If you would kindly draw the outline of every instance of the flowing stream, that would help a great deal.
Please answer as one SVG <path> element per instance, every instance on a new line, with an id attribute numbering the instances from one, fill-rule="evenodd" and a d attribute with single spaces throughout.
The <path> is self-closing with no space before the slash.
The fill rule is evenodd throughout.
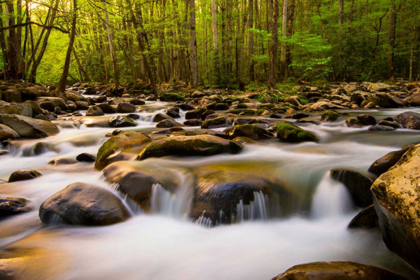
<path id="1" fill-rule="evenodd" d="M 114 187 L 104 181 L 101 172 L 94 170 L 93 165 L 85 163 L 53 166 L 47 163 L 56 158 L 74 158 L 82 152 L 95 154 L 105 140 L 105 134 L 115 130 L 111 128 L 90 127 L 85 123 L 78 127 L 62 119 L 56 123 L 62 126 L 60 134 L 45 139 L 17 141 L 11 146 L 11 153 L 0 157 L 0 178 L 6 180 L 13 171 L 20 169 L 34 169 L 42 173 L 42 177 L 28 181 L 0 184 L 0 195 L 8 197 L 22 197 L 30 200 L 35 209 L 30 212 L 0 221 L 0 249 L 3 254 L 13 253 L 19 256 L 5 264 L 24 271 L 28 279 L 143 279 L 148 280 L 171 279 L 175 280 L 198 279 L 270 279 L 294 265 L 316 261 L 351 261 L 378 266 L 403 274 L 412 279 L 417 277 L 408 266 L 386 248 L 378 232 L 348 230 L 347 225 L 358 212 L 344 186 L 330 178 L 329 171 L 333 168 L 348 168 L 363 172 L 378 158 L 407 144 L 420 141 L 420 133 L 404 129 L 388 132 L 371 132 L 366 129 L 347 128 L 344 121 L 319 125 L 305 124 L 304 128 L 316 133 L 321 139 L 319 143 L 285 144 L 272 139 L 260 145 L 248 145 L 241 154 L 233 155 L 219 155 L 210 157 L 167 159 L 181 166 L 188 166 L 253 164 L 256 175 L 259 171 L 269 172 L 305 198 L 301 210 L 286 218 L 279 218 L 273 214 L 274 202 L 260 192 L 254 192 L 254 200 L 249 205 L 240 200 L 236 208 L 237 215 L 233 224 L 210 227 L 211 222 L 203 217 L 193 222 L 189 217 L 193 193 L 188 187 L 180 188 L 174 193 L 167 192 L 159 183 L 152 187 L 151 213 L 146 214 L 134 207 L 132 202 L 119 194 Z M 65 226 L 47 227 L 41 224 L 38 215 L 39 205 L 49 197 L 74 182 L 85 182 L 106 188 L 116 193 L 131 210 L 133 217 L 122 223 L 104 227 L 87 227 Z M 149 102 L 140 109 L 137 131 L 151 131 L 155 126 L 150 117 L 159 112 L 163 112 L 168 103 Z M 387 110 L 383 111 L 346 111 L 350 114 L 369 113 L 379 119 L 399 114 L 404 110 Z M 37 156 L 33 153 L 33 146 L 40 141 L 54 144 L 55 149 Z M 189 178 L 184 177 L 181 185 L 190 185 Z M 187 129 L 200 130 L 199 126 Z"/>

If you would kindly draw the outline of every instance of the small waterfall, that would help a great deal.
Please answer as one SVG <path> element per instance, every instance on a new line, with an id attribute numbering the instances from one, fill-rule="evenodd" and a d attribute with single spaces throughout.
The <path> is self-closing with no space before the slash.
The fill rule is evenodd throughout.
<path id="1" fill-rule="evenodd" d="M 118 196 L 119 196 L 123 203 L 129 211 L 131 215 L 132 216 L 143 213 L 143 211 L 140 206 L 131 199 L 127 196 L 129 195 L 125 195 L 121 192 L 120 191 L 120 186 L 118 183 L 114 183 L 112 184 L 111 185 L 111 189 L 115 190 Z M 102 177 L 100 178 L 103 178 L 103 174 Z"/>
<path id="2" fill-rule="evenodd" d="M 155 213 L 176 218 L 181 219 L 188 219 L 191 207 L 192 197 L 192 193 L 193 191 L 191 185 L 192 182 L 189 182 L 188 178 L 183 178 L 183 180 L 174 193 L 171 192 L 162 187 L 163 186 L 159 184 L 155 184 L 152 186 L 151 199 L 151 213 Z"/>
<path id="3" fill-rule="evenodd" d="M 341 183 L 332 179 L 328 171 L 324 176 L 322 180 L 317 187 L 316 191 L 314 195 L 311 209 L 311 213 L 314 218 L 334 217 L 343 215 L 351 211 L 353 207 L 353 204 L 349 193 L 345 186 Z"/>
<path id="4" fill-rule="evenodd" d="M 260 192 L 254 192 L 254 200 L 249 202 L 251 204 L 244 204 L 242 199 L 237 205 L 236 210 L 237 214 L 236 219 L 236 222 L 240 222 L 248 220 L 266 220 L 268 217 L 268 198 L 263 192 L 259 191 Z"/>

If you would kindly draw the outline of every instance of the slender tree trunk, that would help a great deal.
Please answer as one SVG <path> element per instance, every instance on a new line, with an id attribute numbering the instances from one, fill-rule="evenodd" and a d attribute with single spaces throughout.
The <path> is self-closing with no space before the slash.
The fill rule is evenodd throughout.
<path id="1" fill-rule="evenodd" d="M 214 67 L 214 71 L 216 83 L 219 84 L 221 79 L 220 78 L 220 69 L 219 60 L 218 41 L 217 25 L 216 16 L 216 0 L 212 0 L 212 26 L 213 38 L 213 42 L 214 62 L 213 60 Z"/>
<path id="2" fill-rule="evenodd" d="M 254 81 L 255 79 L 255 69 L 253 57 L 254 53 L 254 41 L 253 32 L 249 30 L 248 34 L 249 34 L 248 46 L 249 66 L 249 77 L 250 81 Z M 249 23 L 249 29 L 253 29 L 254 27 L 254 5 L 253 0 L 249 0 L 249 8 L 248 6 L 249 12 L 249 20 L 248 25 Z"/>
<path id="3" fill-rule="evenodd" d="M 279 7 L 279 0 L 269 0 L 271 4 L 272 9 L 271 36 L 269 52 L 269 64 L 268 87 L 270 89 L 276 89 L 277 64 L 277 60 L 278 38 L 278 29 Z"/>
<path id="4" fill-rule="evenodd" d="M 119 74 L 118 63 L 113 44 L 112 32 L 110 27 L 108 14 L 106 2 L 104 0 L 103 2 L 104 9 L 105 15 L 105 20 L 107 32 L 109 46 L 113 68 L 113 78 L 115 87 L 118 88 L 120 84 L 119 81 Z"/>
<path id="5" fill-rule="evenodd" d="M 286 81 L 287 77 L 287 73 L 286 56 L 286 42 L 284 41 L 287 37 L 287 33 L 288 13 L 288 0 L 284 0 L 283 7 L 282 26 L 282 33 L 283 41 L 281 43 L 281 75 Z"/>
<path id="6" fill-rule="evenodd" d="M 8 60 L 7 47 L 5 39 L 5 33 L 3 30 L 3 20 L 0 20 L 0 44 L 2 52 L 3 61 L 4 65 L 4 80 L 8 79 L 7 78 Z M 0 3 L 0 14 L 3 19 L 3 4 Z"/>
<path id="7" fill-rule="evenodd" d="M 394 54 L 395 48 L 396 33 L 397 15 L 395 0 L 391 0 L 390 3 L 389 25 L 388 38 L 389 43 L 388 62 L 388 78 L 391 79 L 394 77 L 395 58 Z"/>
<path id="8" fill-rule="evenodd" d="M 413 81 L 413 74 L 414 54 L 414 48 L 417 37 L 418 37 L 416 33 L 417 27 L 417 20 L 418 4 L 418 0 L 415 0 L 413 14 L 414 21 L 413 22 L 413 29 L 412 34 L 413 32 L 413 37 L 410 46 L 410 58 L 409 65 L 410 63 L 409 70 L 409 80 L 410 82 Z"/>
<path id="9" fill-rule="evenodd" d="M 297 0 L 289 0 L 290 6 L 289 4 L 288 15 L 288 36 L 289 39 L 294 33 L 294 29 L 295 9 L 295 1 Z M 287 76 L 290 76 L 288 72 L 293 70 L 290 66 L 292 64 L 291 45 L 289 44 L 290 45 L 286 45 L 286 66 Z"/>
<path id="10" fill-rule="evenodd" d="M 71 30 L 70 37 L 69 45 L 67 50 L 65 62 L 63 72 L 61 76 L 60 80 L 57 86 L 57 92 L 62 93 L 65 91 L 67 82 L 67 78 L 69 74 L 71 55 L 73 49 L 73 45 L 75 40 L 76 27 L 77 17 L 77 0 L 73 0 L 73 17 Z"/>
<path id="11" fill-rule="evenodd" d="M 9 34 L 7 42 L 8 43 L 7 52 L 8 60 L 7 58 L 8 63 L 9 77 L 12 79 L 19 79 L 19 66 L 18 55 L 20 51 L 18 44 L 17 33 L 14 27 L 8 30 Z M 14 4 L 12 0 L 7 0 L 6 5 L 8 12 L 9 19 L 8 22 L 8 26 L 12 26 L 15 25 L 14 10 Z"/>
<path id="12" fill-rule="evenodd" d="M 192 81 L 192 85 L 195 89 L 198 85 L 198 72 L 197 57 L 197 53 L 196 32 L 196 23 L 195 0 L 189 0 L 190 4 L 190 37 L 191 35 L 190 42 L 190 50 L 191 54 L 190 57 L 191 65 Z"/>
<path id="13" fill-rule="evenodd" d="M 87 81 L 92 82 L 92 80 L 88 75 L 84 69 L 84 68 L 79 59 L 77 55 L 77 53 L 74 47 L 73 46 L 73 51 L 74 57 L 78 66 L 80 73 L 83 74 L 84 77 Z"/>

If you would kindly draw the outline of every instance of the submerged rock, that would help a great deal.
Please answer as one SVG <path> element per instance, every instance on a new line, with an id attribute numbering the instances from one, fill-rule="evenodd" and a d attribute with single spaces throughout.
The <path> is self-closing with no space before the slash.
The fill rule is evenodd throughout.
<path id="1" fill-rule="evenodd" d="M 42 174 L 35 170 L 17 170 L 11 174 L 8 181 L 10 182 L 8 183 L 14 182 L 28 180 L 34 179 L 42 176 Z"/>
<path id="2" fill-rule="evenodd" d="M 362 122 L 356 117 L 348 117 L 346 120 L 346 125 L 349 127 L 355 127 L 360 128 L 364 126 Z"/>
<path id="3" fill-rule="evenodd" d="M 405 154 L 412 145 L 409 145 L 404 147 L 400 150 L 391 152 L 385 155 L 377 160 L 370 166 L 368 171 L 376 175 L 377 176 L 379 176 L 387 171 L 399 161 L 401 157 Z"/>
<path id="4" fill-rule="evenodd" d="M 297 126 L 290 123 L 284 122 L 279 122 L 276 129 L 277 133 L 277 138 L 281 139 L 279 141 L 294 143 L 306 142 L 307 141 L 318 142 L 318 140 L 317 136 L 313 133 L 305 130 Z"/>
<path id="5" fill-rule="evenodd" d="M 79 154 L 76 158 L 77 161 L 82 162 L 90 162 L 88 163 L 94 162 L 96 161 L 96 157 L 95 156 L 88 153 L 83 153 Z"/>
<path id="6" fill-rule="evenodd" d="M 373 204 L 372 204 L 357 214 L 351 221 L 348 226 L 349 229 L 379 229 L 379 225 L 378 216 L 376 212 Z"/>
<path id="7" fill-rule="evenodd" d="M 155 141 L 149 144 L 139 155 L 139 159 L 142 160 L 151 157 L 176 156 L 209 156 L 224 153 L 237 153 L 242 150 L 242 146 L 232 141 L 226 140 L 215 136 L 205 135 L 198 135 L 196 136 L 180 136 L 161 139 Z"/>
<path id="8" fill-rule="evenodd" d="M 20 214 L 28 212 L 33 209 L 29 206 L 29 201 L 23 198 L 0 197 L 0 220 L 6 217 L 13 215 Z"/>
<path id="9" fill-rule="evenodd" d="M 120 113 L 132 113 L 136 111 L 136 106 L 130 103 L 122 102 L 123 103 L 119 103 L 117 107 L 117 112 Z"/>
<path id="10" fill-rule="evenodd" d="M 41 204 L 39 214 L 41 221 L 46 224 L 66 224 L 92 226 L 100 226 L 109 225 L 121 222 L 130 217 L 129 213 L 118 197 L 106 189 L 82 183 L 74 183 L 49 198 Z"/>
<path id="11" fill-rule="evenodd" d="M 42 138 L 54 135 L 60 132 L 56 125 L 49 121 L 31 118 L 18 115 L 14 115 L 2 114 L 0 117 L 0 123 L 6 125 L 10 127 L 17 132 L 20 136 L 24 137 L 33 138 Z"/>
<path id="12" fill-rule="evenodd" d="M 343 169 L 332 169 L 331 172 L 331 177 L 335 180 L 340 182 L 346 187 L 350 194 L 356 206 L 361 207 L 367 207 L 372 204 L 373 204 L 372 195 L 370 191 L 371 185 L 372 187 L 373 180 L 362 174 L 356 171 L 349 170 Z"/>
<path id="13" fill-rule="evenodd" d="M 120 132 L 118 135 L 112 137 L 105 142 L 98 151 L 95 166 L 96 169 L 101 170 L 109 164 L 110 157 L 118 152 L 135 147 L 140 147 L 143 145 L 147 144 L 151 141 L 150 138 L 143 134 L 143 133 L 131 131 Z"/>
<path id="14" fill-rule="evenodd" d="M 303 264 L 294 266 L 283 273 L 272 279 L 273 280 L 333 280 L 337 279 L 344 280 L 409 280 L 402 276 L 381 268 L 350 262 L 315 262 L 313 263 Z"/>
<path id="15" fill-rule="evenodd" d="M 379 218 L 379 222 L 383 238 L 387 247 L 409 263 L 418 270 L 420 270 L 420 206 L 419 202 L 420 198 L 420 190 L 418 186 L 420 185 L 420 144 L 410 148 L 401 158 L 398 163 L 380 176 L 374 183 L 371 189 L 374 196 L 375 208 Z"/>

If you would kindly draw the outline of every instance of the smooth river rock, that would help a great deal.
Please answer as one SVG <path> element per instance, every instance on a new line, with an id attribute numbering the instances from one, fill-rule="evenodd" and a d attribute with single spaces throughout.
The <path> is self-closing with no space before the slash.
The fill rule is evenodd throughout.
<path id="1" fill-rule="evenodd" d="M 17 132 L 20 136 L 30 138 L 42 138 L 54 135 L 59 133 L 59 130 L 55 124 L 49 121 L 39 119 L 35 119 L 18 115 L 0 114 L 0 123 L 6 125 L 10 127 Z"/>

